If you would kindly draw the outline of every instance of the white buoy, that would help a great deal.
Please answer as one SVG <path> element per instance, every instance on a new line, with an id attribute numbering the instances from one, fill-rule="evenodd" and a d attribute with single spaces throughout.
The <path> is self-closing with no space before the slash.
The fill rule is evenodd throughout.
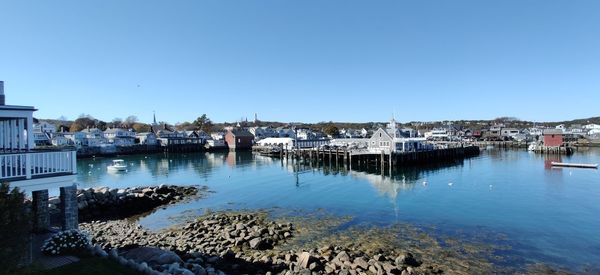
<path id="1" fill-rule="evenodd" d="M 489 187 L 491 190 L 493 187 L 493 185 L 490 184 Z"/>
<path id="2" fill-rule="evenodd" d="M 423 181 L 422 183 L 424 187 L 425 186 L 427 185 L 427 181 Z"/>
<path id="3" fill-rule="evenodd" d="M 453 185 L 453 183 L 451 182 L 447 184 L 449 185 L 448 186 L 452 187 Z"/>

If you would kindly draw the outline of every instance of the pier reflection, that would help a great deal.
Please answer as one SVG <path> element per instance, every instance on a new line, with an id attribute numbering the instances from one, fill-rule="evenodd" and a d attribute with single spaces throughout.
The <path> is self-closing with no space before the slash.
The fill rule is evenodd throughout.
<path id="1" fill-rule="evenodd" d="M 292 159 L 276 159 L 268 157 L 257 156 L 257 158 L 263 158 L 273 160 L 281 163 L 282 167 L 295 176 L 297 186 L 302 185 L 302 175 L 307 173 L 320 174 L 326 176 L 349 176 L 355 179 L 367 181 L 375 188 L 380 195 L 395 200 L 402 191 L 409 191 L 423 184 L 426 179 L 436 173 L 449 169 L 461 169 L 469 159 L 455 160 L 432 164 L 428 164 L 416 166 L 411 166 L 394 170 L 390 174 L 388 169 L 382 170 L 377 167 L 373 167 L 369 169 L 349 169 L 345 166 L 336 164 L 335 162 L 322 164 L 300 161 Z"/>

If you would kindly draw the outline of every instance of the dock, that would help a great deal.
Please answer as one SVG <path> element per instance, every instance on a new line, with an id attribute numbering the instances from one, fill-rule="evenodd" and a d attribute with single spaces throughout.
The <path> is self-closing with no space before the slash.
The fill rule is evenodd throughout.
<path id="1" fill-rule="evenodd" d="M 476 146 L 466 146 L 453 148 L 422 151 L 406 152 L 393 152 L 385 151 L 377 152 L 365 150 L 327 149 L 310 148 L 289 150 L 283 149 L 276 154 L 272 153 L 272 149 L 267 147 L 254 147 L 252 150 L 262 155 L 284 159 L 291 159 L 299 162 L 313 164 L 343 167 L 349 170 L 356 169 L 376 169 L 382 172 L 387 171 L 391 172 L 396 169 L 406 166 L 425 164 L 432 164 L 463 159 L 480 155 L 480 148 Z"/>
<path id="2" fill-rule="evenodd" d="M 571 163 L 553 162 L 552 161 L 552 166 L 564 167 L 583 168 L 589 168 L 596 169 L 598 168 L 598 164 L 589 164 Z"/>

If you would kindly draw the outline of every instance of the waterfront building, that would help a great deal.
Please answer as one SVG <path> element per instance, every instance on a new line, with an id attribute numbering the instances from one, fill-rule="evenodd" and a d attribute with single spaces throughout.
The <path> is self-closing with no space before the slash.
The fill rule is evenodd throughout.
<path id="1" fill-rule="evenodd" d="M 246 130 L 238 128 L 233 129 L 229 129 L 225 136 L 225 141 L 227 145 L 230 150 L 249 150 L 252 148 L 254 137 L 251 133 Z"/>
<path id="2" fill-rule="evenodd" d="M 225 138 L 225 136 L 226 132 L 218 131 L 219 132 L 215 132 L 211 133 L 211 138 L 214 140 L 224 140 Z"/>
<path id="3" fill-rule="evenodd" d="M 26 192 L 28 197 L 32 198 L 31 212 L 33 217 L 33 228 L 37 231 L 46 231 L 50 226 L 50 218 L 48 208 L 48 189 L 60 188 L 61 206 L 60 221 L 63 229 L 74 229 L 78 227 L 78 209 L 76 195 L 76 187 L 74 183 L 77 172 L 76 157 L 76 151 L 72 149 L 58 150 L 36 150 L 34 141 L 33 128 L 33 113 L 37 110 L 31 106 L 5 105 L 4 88 L 4 83 L 0 80 L 0 182 L 9 182 L 12 188 L 17 188 Z"/>
<path id="4" fill-rule="evenodd" d="M 220 139 L 218 140 L 214 139 L 210 138 L 212 139 L 208 139 L 207 138 L 205 147 L 210 150 L 223 149 L 227 148 L 227 146 L 224 139 Z"/>
<path id="5" fill-rule="evenodd" d="M 141 133 L 136 133 L 136 135 L 135 136 L 139 144 L 144 145 L 149 145 L 151 146 L 158 145 L 158 140 L 156 134 L 152 132 L 145 132 Z"/>
<path id="6" fill-rule="evenodd" d="M 62 132 L 61 135 L 67 139 L 74 145 L 78 147 L 85 146 L 89 144 L 86 133 L 82 132 Z"/>
<path id="7" fill-rule="evenodd" d="M 75 145 L 71 142 L 72 141 L 68 139 L 61 133 L 55 133 L 51 135 L 51 139 L 50 141 L 52 146 L 55 146 L 60 147 L 64 146 Z"/>
<path id="8" fill-rule="evenodd" d="M 43 121 L 42 122 L 34 123 L 33 132 L 40 133 L 55 133 L 56 131 L 56 126 L 50 123 Z"/>
<path id="9" fill-rule="evenodd" d="M 262 146 L 277 146 L 283 148 L 291 149 L 294 148 L 294 139 L 289 137 L 283 138 L 276 138 L 268 137 L 270 138 L 265 138 L 259 141 L 257 141 L 257 145 Z"/>
<path id="10" fill-rule="evenodd" d="M 545 129 L 543 132 L 543 142 L 544 146 L 549 147 L 558 147 L 562 145 L 563 143 L 563 132 L 561 129 L 557 128 L 555 129 Z"/>
<path id="11" fill-rule="evenodd" d="M 198 137 L 197 133 L 190 133 L 190 137 L 185 131 L 177 131 L 174 129 L 172 129 L 165 124 L 162 129 L 155 132 L 158 138 L 158 142 L 161 146 L 166 147 L 176 147 L 180 148 L 185 147 L 196 148 L 200 148 L 204 145 L 204 141 Z M 152 130 L 155 131 L 155 129 L 153 125 Z"/>
<path id="12" fill-rule="evenodd" d="M 277 146 L 285 149 L 302 148 L 317 148 L 323 145 L 329 145 L 330 141 L 327 139 L 313 139 L 305 140 L 289 138 L 266 138 L 257 142 L 257 144 L 261 146 Z"/>
<path id="13" fill-rule="evenodd" d="M 386 129 L 380 128 L 376 131 L 373 134 L 369 140 L 368 147 L 369 151 L 379 152 L 383 151 L 387 153 L 392 152 L 409 152 L 427 150 L 431 150 L 432 146 L 426 143 L 426 138 L 419 138 L 406 136 L 399 128 L 398 130 L 396 121 L 393 118 L 389 124 L 388 124 Z"/>
<path id="14" fill-rule="evenodd" d="M 276 130 L 271 127 L 252 127 L 248 129 L 249 132 L 254 135 L 256 141 L 257 140 L 258 140 L 271 137 L 278 137 L 279 135 L 276 131 Z"/>
<path id="15" fill-rule="evenodd" d="M 600 125 L 596 124 L 587 124 L 582 126 L 582 130 L 586 135 L 593 136 L 600 134 Z"/>
<path id="16" fill-rule="evenodd" d="M 360 134 L 362 138 L 367 138 L 369 135 L 369 131 L 367 129 L 363 128 L 360 130 Z"/>
<path id="17" fill-rule="evenodd" d="M 426 139 L 435 140 L 449 140 L 450 138 L 450 136 L 446 128 L 435 128 L 430 131 L 425 133 L 424 135 Z"/>
<path id="18" fill-rule="evenodd" d="M 202 130 L 197 130 L 196 132 L 199 138 L 200 138 L 205 141 L 210 139 L 212 138 L 211 135 Z"/>
<path id="19" fill-rule="evenodd" d="M 286 137 L 295 138 L 296 136 L 295 132 L 293 129 L 289 128 L 278 127 L 277 130 L 278 137 Z"/>
<path id="20" fill-rule="evenodd" d="M 518 129 L 514 128 L 502 128 L 501 131 L 501 135 L 503 139 L 514 139 L 520 132 Z"/>
<path id="21" fill-rule="evenodd" d="M 39 133 L 34 131 L 33 134 L 32 132 L 34 138 L 34 142 L 36 146 L 47 146 L 51 144 L 51 140 L 50 135 L 49 133 L 42 133 L 44 132 Z"/>
<path id="22" fill-rule="evenodd" d="M 106 138 L 110 144 L 117 146 L 131 146 L 135 144 L 136 135 L 135 131 L 118 128 L 109 128 L 103 132 L 105 138 Z"/>
<path id="23" fill-rule="evenodd" d="M 334 146 L 342 146 L 347 147 L 350 149 L 361 149 L 368 148 L 369 140 L 368 138 L 337 138 L 339 139 L 334 139 L 330 140 L 329 145 Z"/>
<path id="24" fill-rule="evenodd" d="M 491 126 L 487 132 L 486 133 L 485 139 L 490 140 L 498 140 L 502 139 L 502 128 L 504 128 L 504 125 L 502 124 L 498 124 Z"/>

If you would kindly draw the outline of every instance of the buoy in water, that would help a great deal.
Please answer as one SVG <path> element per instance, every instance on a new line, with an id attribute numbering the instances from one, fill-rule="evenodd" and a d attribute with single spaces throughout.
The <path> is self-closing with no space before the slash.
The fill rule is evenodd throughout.
<path id="1" fill-rule="evenodd" d="M 453 185 L 453 183 L 451 182 L 447 184 L 449 185 L 448 186 L 452 187 Z"/>

